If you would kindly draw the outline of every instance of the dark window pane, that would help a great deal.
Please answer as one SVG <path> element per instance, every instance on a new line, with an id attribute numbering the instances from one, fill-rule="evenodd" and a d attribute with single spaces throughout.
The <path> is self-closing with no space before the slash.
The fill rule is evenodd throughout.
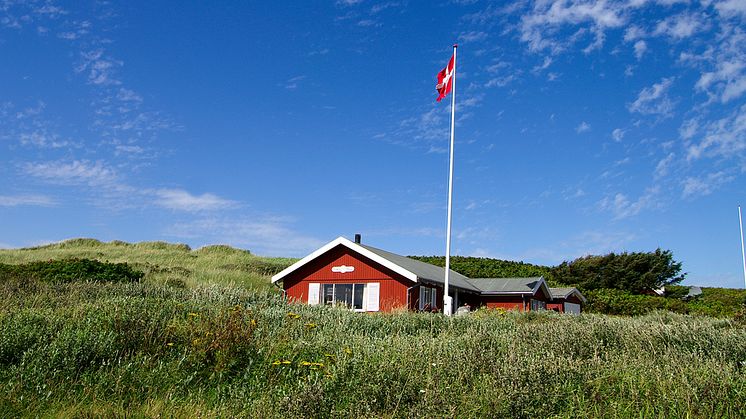
<path id="1" fill-rule="evenodd" d="M 332 304 L 334 300 L 333 297 L 334 294 L 333 291 L 334 284 L 323 284 L 323 303 L 326 304 Z"/>
<path id="2" fill-rule="evenodd" d="M 341 304 L 349 308 L 352 307 L 352 284 L 336 284 L 335 289 L 334 295 L 334 299 L 337 304 Z"/>
<path id="3" fill-rule="evenodd" d="M 359 310 L 363 309 L 363 296 L 365 285 L 366 284 L 355 284 L 354 287 L 354 296 L 353 309 L 355 309 Z"/>

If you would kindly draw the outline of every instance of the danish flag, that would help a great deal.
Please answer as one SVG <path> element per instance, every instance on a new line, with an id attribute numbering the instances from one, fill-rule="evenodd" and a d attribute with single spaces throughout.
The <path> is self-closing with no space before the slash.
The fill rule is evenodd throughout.
<path id="1" fill-rule="evenodd" d="M 455 56 L 453 54 L 451 58 L 446 67 L 438 73 L 437 77 L 437 81 L 436 90 L 438 91 L 439 95 L 437 99 L 438 102 L 447 95 L 451 92 L 452 86 L 452 77 L 454 73 Z"/>

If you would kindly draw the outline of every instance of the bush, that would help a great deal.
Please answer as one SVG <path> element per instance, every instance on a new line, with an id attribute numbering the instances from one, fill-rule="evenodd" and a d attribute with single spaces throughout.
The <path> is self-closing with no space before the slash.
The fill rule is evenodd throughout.
<path id="1" fill-rule="evenodd" d="M 0 264 L 0 280 L 7 280 L 13 278 L 23 280 L 32 279 L 44 282 L 61 283 L 80 281 L 111 282 L 137 282 L 143 278 L 144 273 L 134 269 L 126 263 L 117 263 L 101 262 L 96 260 L 72 258 L 68 259 L 31 262 L 19 265 L 12 265 Z"/>

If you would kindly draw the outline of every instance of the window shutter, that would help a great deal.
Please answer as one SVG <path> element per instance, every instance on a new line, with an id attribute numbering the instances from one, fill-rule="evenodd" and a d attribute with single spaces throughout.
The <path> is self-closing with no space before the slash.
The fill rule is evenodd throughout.
<path id="1" fill-rule="evenodd" d="M 367 290 L 366 311 L 370 311 L 375 312 L 379 311 L 380 283 L 367 283 Z"/>
<path id="2" fill-rule="evenodd" d="M 320 291 L 320 283 L 309 283 L 308 298 L 308 304 L 311 305 L 318 305 L 319 303 Z"/>

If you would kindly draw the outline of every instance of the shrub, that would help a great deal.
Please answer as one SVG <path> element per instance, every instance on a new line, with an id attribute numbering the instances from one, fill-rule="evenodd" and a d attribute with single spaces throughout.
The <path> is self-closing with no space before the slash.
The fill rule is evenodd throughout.
<path id="1" fill-rule="evenodd" d="M 78 281 L 119 282 L 137 282 L 144 276 L 142 272 L 135 270 L 126 263 L 117 263 L 101 262 L 96 260 L 72 258 L 68 259 L 31 262 L 19 265 L 10 265 L 0 264 L 0 279 L 8 280 L 12 277 L 19 279 L 33 279 L 45 282 L 64 283 Z"/>

